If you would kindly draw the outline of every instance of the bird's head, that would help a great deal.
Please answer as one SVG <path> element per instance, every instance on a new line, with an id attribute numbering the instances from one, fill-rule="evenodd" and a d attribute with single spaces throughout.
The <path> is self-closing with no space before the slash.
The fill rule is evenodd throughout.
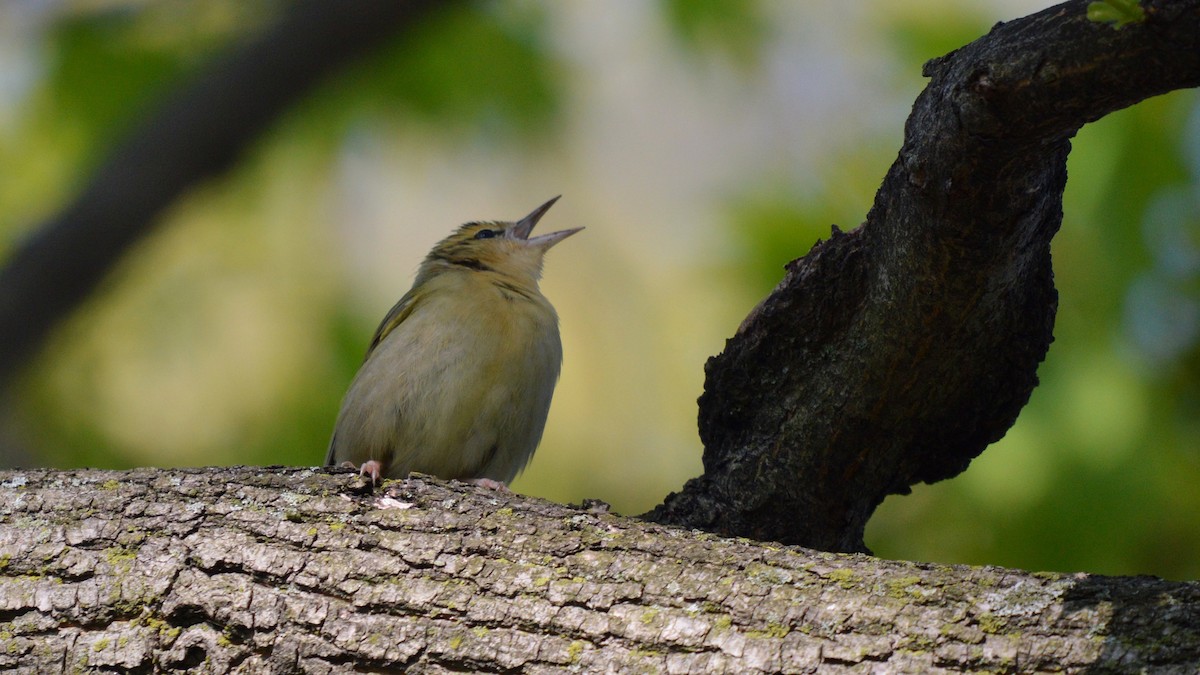
<path id="1" fill-rule="evenodd" d="M 530 237 L 532 230 L 541 218 L 560 197 L 556 196 L 535 209 L 522 219 L 512 222 L 493 221 L 466 223 L 435 246 L 426 259 L 423 268 L 460 268 L 498 273 L 521 280 L 529 279 L 535 282 L 540 278 L 545 252 L 558 242 L 584 228 L 576 228 Z"/>

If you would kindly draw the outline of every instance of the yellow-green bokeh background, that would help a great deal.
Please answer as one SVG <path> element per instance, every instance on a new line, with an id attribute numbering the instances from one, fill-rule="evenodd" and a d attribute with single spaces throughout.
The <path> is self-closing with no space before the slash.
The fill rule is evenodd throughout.
<path id="1" fill-rule="evenodd" d="M 423 253 L 454 226 L 467 220 L 517 217 L 556 193 L 565 195 L 546 218 L 546 228 L 588 227 L 549 256 L 543 288 L 560 312 L 566 360 L 545 438 L 515 490 L 560 501 L 601 498 L 625 514 L 645 511 L 701 470 L 695 416 L 704 362 L 779 278 L 783 263 L 802 254 L 835 223 L 847 230 L 860 222 L 897 149 L 908 108 L 922 86 L 920 64 L 986 32 L 991 24 L 1046 7 L 1041 2 L 662 0 L 481 3 L 453 10 L 336 78 L 287 114 L 232 172 L 193 191 L 173 206 L 156 232 L 130 253 L 96 297 L 63 325 L 6 400 L 1 441 L 6 465 L 118 467 L 320 463 L 338 403 L 377 321 L 409 284 Z M 1200 577 L 1200 390 L 1198 386 L 1200 113 L 1193 92 L 1179 92 L 1110 116 L 1080 132 L 1071 158 L 1064 224 L 1053 249 L 1061 303 L 1055 339 L 1031 402 L 1014 428 L 958 478 L 889 499 L 868 527 L 868 544 L 887 557 L 1180 578 Z M 278 2 L 221 0 L 95 1 L 0 4 L 0 245 L 6 251 L 71 198 L 105 154 L 171 87 L 277 14 Z"/>

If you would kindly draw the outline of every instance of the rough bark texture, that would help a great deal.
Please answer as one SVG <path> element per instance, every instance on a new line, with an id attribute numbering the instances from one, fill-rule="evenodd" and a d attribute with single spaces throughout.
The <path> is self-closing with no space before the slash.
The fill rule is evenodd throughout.
<path id="1" fill-rule="evenodd" d="M 1083 124 L 1156 94 L 1200 84 L 1200 2 L 1143 2 L 1148 20 L 1119 29 L 1086 19 L 1087 0 L 1077 0 L 994 28 L 987 36 L 925 66 L 930 82 L 913 107 L 900 153 L 884 181 L 864 225 L 847 234 L 837 233 L 788 267 L 784 281 L 749 316 L 721 354 L 708 362 L 699 418 L 705 473 L 648 515 L 654 521 L 837 551 L 862 551 L 864 524 L 886 495 L 907 492 L 912 484 L 951 478 L 1011 426 L 1037 382 L 1036 371 L 1049 346 L 1057 303 L 1049 243 L 1060 225 L 1069 140 Z"/>
<path id="2" fill-rule="evenodd" d="M 393 36 L 438 3 L 421 0 L 356 0 L 352 6 L 336 0 L 306 0 L 296 3 L 276 26 L 228 55 L 175 94 L 110 155 L 72 204 L 39 228 L 11 254 L 0 274 L 0 389 L 25 364 L 53 326 L 87 297 L 124 253 L 157 223 L 157 216 L 190 187 L 229 168 L 284 111 L 310 91 L 330 73 Z"/>
<path id="3" fill-rule="evenodd" d="M 754 673 L 759 672 L 1137 672 L 1193 672 L 1200 655 L 1200 584 L 896 562 L 726 539 L 454 483 L 409 478 L 372 495 L 355 476 L 292 468 L 229 468 L 198 470 L 0 472 L 0 670 L 22 672 L 356 672 L 407 668 L 413 671 Z"/>

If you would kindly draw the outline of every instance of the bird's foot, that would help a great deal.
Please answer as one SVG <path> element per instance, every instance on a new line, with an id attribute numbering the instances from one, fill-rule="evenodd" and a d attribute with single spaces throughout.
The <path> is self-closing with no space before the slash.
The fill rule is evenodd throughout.
<path id="1" fill-rule="evenodd" d="M 467 481 L 478 486 L 503 492 L 510 492 L 507 486 L 503 481 L 498 481 L 488 478 L 478 478 Z"/>
<path id="2" fill-rule="evenodd" d="M 369 476 L 374 485 L 380 484 L 382 480 L 383 464 L 375 460 L 369 460 L 361 465 L 359 472 L 361 476 L 365 477 Z"/>
<path id="3" fill-rule="evenodd" d="M 354 469 L 358 468 L 360 477 L 369 477 L 374 485 L 380 484 L 384 467 L 382 463 L 376 460 L 370 460 L 363 463 L 360 467 L 349 461 L 342 462 L 339 466 L 343 468 Z"/>

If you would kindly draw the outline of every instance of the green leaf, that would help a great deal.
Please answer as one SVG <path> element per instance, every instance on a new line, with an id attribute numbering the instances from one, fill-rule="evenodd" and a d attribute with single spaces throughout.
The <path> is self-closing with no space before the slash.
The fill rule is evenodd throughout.
<path id="1" fill-rule="evenodd" d="M 1093 22 L 1112 23 L 1115 29 L 1120 29 L 1126 25 L 1143 22 L 1145 18 L 1145 13 L 1138 0 L 1103 0 L 1090 3 L 1087 9 L 1087 18 Z"/>

